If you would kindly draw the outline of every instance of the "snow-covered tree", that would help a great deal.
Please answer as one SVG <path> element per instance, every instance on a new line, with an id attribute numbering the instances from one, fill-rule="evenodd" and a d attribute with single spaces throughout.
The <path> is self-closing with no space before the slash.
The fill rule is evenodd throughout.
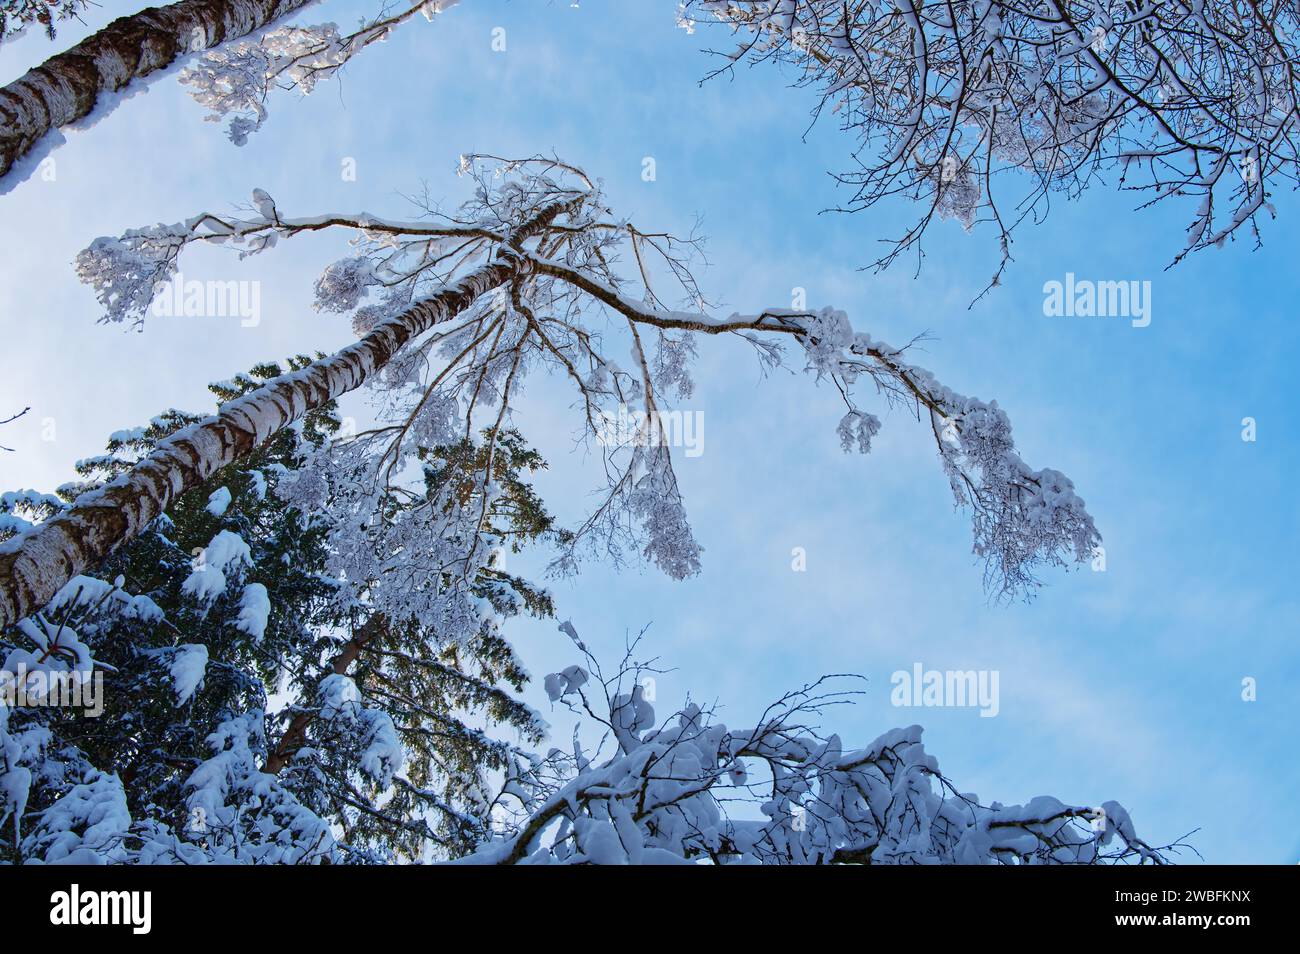
<path id="1" fill-rule="evenodd" d="M 337 453 L 332 447 L 282 485 L 285 500 L 326 515 L 330 578 L 340 580 L 334 601 L 366 619 L 333 654 L 316 700 L 294 706 L 288 728 L 267 762 L 267 770 L 305 776 L 308 786 L 327 792 L 331 802 L 356 810 L 348 820 L 349 848 L 420 858 L 433 847 L 445 855 L 466 852 L 485 836 L 491 779 L 516 757 L 516 746 L 465 720 L 463 712 L 516 731 L 524 742 L 535 743 L 543 736 L 545 725 L 517 696 L 528 676 L 502 631 L 505 620 L 523 613 L 551 615 L 550 595 L 504 569 L 505 555 L 540 539 L 564 539 L 524 478 L 545 465 L 514 430 L 486 431 L 482 440 L 419 447 L 411 480 L 383 484 L 379 493 L 370 492 L 384 462 L 364 454 L 370 436 L 363 435 Z M 348 763 L 333 771 L 319 753 L 340 750 L 337 704 L 326 692 L 358 699 L 390 720 L 399 749 L 383 804 L 361 807 L 349 781 Z M 345 720 L 342 735 L 356 734 Z"/>
<path id="2" fill-rule="evenodd" d="M 1044 795 L 1022 805 L 982 804 L 975 795 L 959 791 L 923 746 L 921 726 L 892 729 L 861 748 L 849 748 L 838 735 L 823 733 L 819 721 L 827 710 L 850 701 L 858 690 L 826 679 L 790 692 L 767 707 L 756 726 L 736 729 L 719 722 L 714 711 L 690 702 L 660 722 L 645 690 L 657 668 L 633 660 L 634 640 L 616 672 L 607 677 L 570 622 L 562 624 L 583 660 L 546 678 L 548 695 L 580 717 L 571 752 L 554 749 L 508 780 L 499 797 L 498 826 L 489 840 L 462 862 L 476 864 L 1072 864 L 1165 864 L 1183 845 L 1178 843 L 1155 849 L 1139 838 L 1125 808 L 1111 800 L 1097 806 L 1067 804 Z"/>
<path id="3" fill-rule="evenodd" d="M 229 119 L 228 136 L 239 146 L 267 117 L 266 99 L 274 88 L 307 94 L 337 73 L 356 55 L 419 14 L 429 20 L 460 0 L 411 0 L 396 7 L 376 0 L 375 9 L 345 34 L 333 23 L 302 26 L 274 26 L 316 0 L 181 0 L 168 6 L 147 8 L 116 20 L 67 51 L 52 57 L 0 91 L 0 187 L 11 184 L 14 164 L 38 150 L 40 142 L 60 127 L 94 120 L 117 104 L 110 95 L 141 82 L 147 76 L 194 54 L 192 64 L 178 74 L 197 102 L 209 109 L 209 121 Z M 14 33 L 33 20 L 47 25 L 52 39 L 54 5 L 28 0 L 9 0 L 0 10 L 0 39 L 9 22 Z M 63 0 L 58 16 L 75 16 L 85 0 Z"/>
<path id="4" fill-rule="evenodd" d="M 831 112 L 855 139 L 856 168 L 838 177 L 853 189 L 848 209 L 867 209 L 894 195 L 921 203 L 921 215 L 875 264 L 884 266 L 909 249 L 918 252 L 927 227 L 937 218 L 955 218 L 967 228 L 988 220 L 999 234 L 1005 268 L 1013 230 L 1025 219 L 1043 215 L 1054 192 L 1074 197 L 1098 180 L 1138 192 L 1145 206 L 1176 196 L 1187 200 L 1191 214 L 1176 260 L 1195 250 L 1220 245 L 1244 228 L 1257 240 L 1259 213 L 1274 213 L 1270 198 L 1281 185 L 1297 182 L 1300 30 L 1296 5 L 1284 0 L 1121 3 L 1104 0 L 901 0 L 885 4 L 831 0 L 686 0 L 678 16 L 686 28 L 720 19 L 739 35 L 739 47 L 725 52 L 728 63 L 770 61 L 787 64 L 821 96 L 814 113 Z"/>
<path id="5" fill-rule="evenodd" d="M 285 505 L 284 490 L 308 466 L 323 474 L 341 425 L 329 404 L 180 499 L 125 549 L 63 588 L 50 605 L 1 638 L 0 679 L 16 680 L 74 649 L 77 666 L 106 680 L 99 714 L 73 708 L 33 707 L 4 712 L 7 759 L 0 767 L 1 814 L 13 822 L 0 836 L 0 854 L 11 860 L 282 861 L 447 857 L 471 850 L 487 830 L 485 791 L 516 750 L 498 729 L 536 743 L 544 730 L 537 716 L 514 696 L 528 677 L 499 630 L 502 621 L 521 612 L 550 613 L 549 596 L 495 565 L 482 566 L 465 589 L 445 581 L 440 615 L 382 614 L 339 579 L 338 529 L 324 514 Z M 78 463 L 83 481 L 60 488 L 60 497 L 21 491 L 0 496 L 0 537 L 58 513 L 74 498 L 129 467 L 162 439 L 200 418 L 171 410 L 143 427 L 115 433 L 105 454 Z M 505 550 L 552 532 L 550 519 L 524 479 L 545 463 L 512 432 L 503 435 L 493 477 L 502 489 L 483 535 Z M 458 500 L 484 466 L 482 447 L 467 441 L 429 449 L 423 480 L 432 495 L 449 486 Z M 265 365 L 211 388 L 224 403 L 280 374 L 280 367 Z M 109 806 L 110 826 L 94 821 Z"/>
<path id="6" fill-rule="evenodd" d="M 591 553 L 613 564 L 644 558 L 675 579 L 695 574 L 703 561 L 672 466 L 672 405 L 693 393 L 691 363 L 703 339 L 739 339 L 771 368 L 787 362 L 786 344 L 814 380 L 831 382 L 845 403 L 842 418 L 825 424 L 846 450 L 868 451 L 881 424 L 860 394 L 909 412 L 929 431 L 957 502 L 972 513 L 974 544 L 997 596 L 1029 591 L 1040 568 L 1089 559 L 1100 537 L 1065 475 L 1028 466 L 1016 452 L 1007 415 L 995 404 L 955 392 L 832 307 L 716 316 L 691 272 L 699 239 L 646 230 L 615 214 L 590 176 L 558 159 L 463 156 L 459 167 L 473 193 L 454 213 L 427 206 L 414 221 L 337 213 L 290 217 L 261 189 L 246 214 L 208 215 L 98 239 L 77 258 L 78 274 L 95 288 L 109 321 L 143 325 L 152 299 L 192 244 L 214 244 L 257 255 L 299 234 L 335 229 L 351 235 L 351 254 L 327 267 L 315 287 L 318 309 L 349 315 L 360 340 L 339 353 L 229 381 L 215 417 L 178 416 L 152 432 L 116 434 L 107 457 L 84 463 L 93 480 L 54 499 L 28 492 L 3 497 L 14 538 L 0 543 L 0 608 L 36 649 L 14 646 L 19 661 L 40 653 L 84 668 L 120 632 L 115 671 L 130 672 L 137 653 L 150 659 L 135 706 L 154 706 L 140 735 L 150 753 L 185 752 L 182 766 L 153 761 L 146 803 L 108 751 L 63 746 L 47 714 L 4 714 L 4 817 L 16 820 L 11 851 L 19 857 L 122 860 L 365 861 L 472 854 L 476 860 L 1045 861 L 1160 860 L 1109 802 L 1096 838 L 1085 831 L 1097 812 L 1044 799 L 1013 810 L 956 794 L 919 743 L 919 729 L 902 729 L 853 754 L 803 720 L 837 697 L 811 686 L 782 700 L 751 730 L 730 730 L 689 705 L 660 729 L 627 664 L 607 680 L 593 658 L 546 679 L 547 692 L 610 730 L 616 752 L 532 754 L 545 724 L 513 695 L 526 677 L 501 627 L 509 615 L 552 612 L 548 595 L 504 571 L 502 552 L 542 540 L 553 546 L 555 572 L 574 572 Z M 513 408 L 528 376 L 552 373 L 573 386 L 577 437 L 597 449 L 605 486 L 574 532 L 558 532 L 523 478 L 542 464 L 511 426 Z M 773 773 L 766 822 L 727 818 L 716 801 L 722 783 L 747 789 L 749 761 Z M 378 411 L 375 426 L 324 438 L 336 398 L 364 384 Z M 493 740 L 459 712 L 518 730 L 522 744 Z M 140 588 L 119 568 L 138 560 L 167 581 Z M 795 838 L 782 827 L 795 806 L 812 813 Z M 291 702 L 268 721 L 266 697 L 283 687 Z M 200 837 L 177 830 L 186 811 L 204 819 Z"/>
<path id="7" fill-rule="evenodd" d="M 572 383 L 580 408 L 578 436 L 599 448 L 606 478 L 603 496 L 568 541 L 556 568 L 574 570 L 582 553 L 594 551 L 617 563 L 636 550 L 676 579 L 698 571 L 702 551 L 691 531 L 672 464 L 670 400 L 691 394 L 690 362 L 701 336 L 744 340 L 771 367 L 784 361 L 783 342 L 795 345 L 809 374 L 833 383 L 845 402 L 837 433 L 845 447 L 867 452 L 881 420 L 860 404 L 863 384 L 883 401 L 910 409 L 929 431 L 957 502 L 973 514 L 974 551 L 986 561 L 990 588 L 1003 596 L 1035 586 L 1037 568 L 1089 559 L 1100 538 L 1090 515 L 1063 473 L 1028 466 L 1016 452 L 1008 416 L 995 403 L 959 394 L 907 359 L 907 353 L 854 328 L 843 311 L 778 308 L 717 318 L 689 270 L 698 242 L 642 229 L 612 213 L 595 183 L 579 169 L 553 159 L 464 158 L 461 169 L 475 182 L 475 194 L 453 215 L 431 209 L 416 222 L 334 213 L 304 218 L 287 217 L 261 189 L 247 218 L 209 215 L 98 239 L 78 257 L 77 270 L 97 291 L 108 321 L 142 323 L 155 291 L 176 272 L 179 254 L 194 243 L 229 245 L 244 255 L 264 252 L 282 238 L 325 229 L 347 230 L 357 239 L 356 253 L 326 268 L 316 288 L 318 308 L 351 313 L 360 341 L 223 405 L 220 413 L 173 434 L 131 469 L 21 537 L 0 545 L 0 621 L 11 623 L 44 605 L 66 581 L 134 537 L 183 493 L 256 448 L 306 412 L 366 383 L 380 390 L 392 422 L 350 445 L 354 465 L 383 479 L 358 482 L 347 490 L 360 513 L 372 513 L 377 498 L 419 451 L 487 426 L 498 436 L 527 374 L 551 371 Z M 609 422 L 627 418 L 631 408 L 637 425 L 620 434 Z M 633 364 L 625 370 L 613 356 L 631 351 Z M 478 509 L 484 515 L 494 495 L 486 493 Z"/>

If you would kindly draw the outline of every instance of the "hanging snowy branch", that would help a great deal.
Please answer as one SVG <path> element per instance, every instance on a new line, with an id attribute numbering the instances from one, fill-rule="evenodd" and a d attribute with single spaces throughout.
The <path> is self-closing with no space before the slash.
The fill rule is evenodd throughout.
<path id="1" fill-rule="evenodd" d="M 848 210 L 867 209 L 895 195 L 920 203 L 921 216 L 874 264 L 881 268 L 911 248 L 921 255 L 921 239 L 935 218 L 956 218 L 968 229 L 986 220 L 998 231 L 1003 256 L 994 284 L 1009 260 L 1012 233 L 1025 218 L 1045 216 L 1052 192 L 1076 196 L 1100 177 L 1144 195 L 1144 206 L 1178 195 L 1196 203 L 1176 262 L 1192 251 L 1222 244 L 1245 226 L 1258 242 L 1257 215 L 1274 211 L 1269 198 L 1280 183 L 1297 181 L 1298 22 L 1296 5 L 1280 0 L 1244 4 L 1229 0 L 1112 3 L 1107 0 L 903 0 L 883 4 L 834 0 L 687 0 L 679 22 L 693 30 L 696 18 L 723 21 L 742 38 L 738 49 L 725 53 L 730 67 L 743 59 L 791 64 L 821 96 L 814 115 L 830 110 L 856 139 L 859 168 L 838 177 L 854 190 Z"/>
<path id="2" fill-rule="evenodd" d="M 356 55 L 372 44 L 385 41 L 392 31 L 419 13 L 428 19 L 456 5 L 460 0 L 417 0 L 398 13 L 389 15 L 386 11 L 363 21 L 360 27 L 344 37 L 333 23 L 302 27 L 284 27 L 268 31 L 255 40 L 232 43 L 204 54 L 196 66 L 181 71 L 180 82 L 191 87 L 194 100 L 211 110 L 206 119 L 217 123 L 229 116 L 228 136 L 235 145 L 244 146 L 250 133 L 259 129 L 267 117 L 266 100 L 272 89 L 295 90 L 307 96 L 320 83 L 333 77 Z"/>

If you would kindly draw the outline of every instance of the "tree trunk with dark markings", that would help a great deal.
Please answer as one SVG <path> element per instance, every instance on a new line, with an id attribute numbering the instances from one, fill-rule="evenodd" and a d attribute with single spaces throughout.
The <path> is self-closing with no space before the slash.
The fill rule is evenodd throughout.
<path id="1" fill-rule="evenodd" d="M 15 163 L 29 153 L 50 132 L 89 116 L 104 94 L 122 90 L 143 77 L 172 64 L 177 58 L 197 49 L 207 49 L 244 36 L 308 5 L 315 0 L 183 0 L 165 7 L 152 7 L 116 20 L 63 53 L 52 57 L 0 90 L 0 192 Z"/>
<path id="2" fill-rule="evenodd" d="M 356 343 L 295 372 L 288 373 L 223 406 L 219 412 L 168 437 L 134 467 L 101 488 L 80 496 L 69 509 L 0 545 L 0 629 L 13 624 L 44 606 L 70 578 L 92 567 L 133 538 L 185 492 L 203 482 L 216 471 L 240 459 L 307 412 L 357 388 L 392 359 L 407 342 L 468 308 L 476 299 L 519 274 L 526 262 L 510 248 L 544 230 L 557 216 L 571 209 L 578 200 L 547 206 L 516 230 L 490 261 L 380 325 Z"/>
<path id="3" fill-rule="evenodd" d="M 513 266 L 499 262 L 482 267 L 459 282 L 391 319 L 354 344 L 297 372 L 288 373 L 223 406 L 218 413 L 169 437 L 135 467 L 102 488 L 84 495 L 68 510 L 0 546 L 0 625 L 9 625 L 43 606 L 70 578 L 91 567 L 136 535 L 181 495 L 219 469 L 243 457 L 302 415 L 356 388 L 387 363 L 407 341 L 460 312 L 483 293 L 509 279 Z"/>

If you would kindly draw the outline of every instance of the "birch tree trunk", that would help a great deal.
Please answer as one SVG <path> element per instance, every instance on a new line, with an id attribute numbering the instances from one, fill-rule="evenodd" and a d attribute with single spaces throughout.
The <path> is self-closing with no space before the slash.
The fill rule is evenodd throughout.
<path id="1" fill-rule="evenodd" d="M 311 0 L 183 0 L 165 7 L 152 7 L 116 20 L 63 53 L 52 57 L 0 90 L 0 192 L 8 190 L 6 180 L 17 161 L 29 153 L 48 133 L 87 117 L 105 95 L 124 89 L 143 77 L 168 66 L 193 49 L 208 48 L 244 36 L 315 1 Z"/>
<path id="2" fill-rule="evenodd" d="M 245 456 L 302 415 L 354 389 L 387 364 L 407 342 L 469 307 L 477 298 L 518 274 L 525 264 L 509 248 L 543 229 L 576 202 L 551 204 L 514 232 L 492 260 L 380 325 L 356 343 L 306 367 L 271 380 L 262 387 L 224 405 L 218 413 L 173 434 L 133 468 L 99 489 L 80 496 L 69 509 L 0 545 L 0 629 L 40 609 L 72 577 L 93 566 L 140 533 L 176 499 L 221 468 Z"/>

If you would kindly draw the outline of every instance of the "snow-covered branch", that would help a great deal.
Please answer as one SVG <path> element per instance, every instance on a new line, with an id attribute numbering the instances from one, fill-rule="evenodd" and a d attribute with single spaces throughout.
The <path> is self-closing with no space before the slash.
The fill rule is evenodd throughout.
<path id="1" fill-rule="evenodd" d="M 818 723 L 828 709 L 849 702 L 859 691 L 826 678 L 787 694 L 766 709 L 756 726 L 735 730 L 718 721 L 714 712 L 689 703 L 659 723 L 652 704 L 655 668 L 632 661 L 633 643 L 616 673 L 607 678 L 570 623 L 562 625 L 577 645 L 584 662 L 547 677 L 548 692 L 606 740 L 593 752 L 584 751 L 576 728 L 572 753 L 554 750 L 525 777 L 508 780 L 514 812 L 502 808 L 497 834 L 462 864 L 678 864 L 708 861 L 719 864 L 1164 864 L 1179 844 L 1156 850 L 1138 836 L 1127 812 L 1114 800 L 1095 806 L 1067 804 L 1046 795 L 1022 805 L 983 804 L 976 796 L 960 792 L 923 746 L 921 726 L 893 729 L 861 748 L 847 748 L 837 734 L 824 735 Z"/>
<path id="2" fill-rule="evenodd" d="M 465 157 L 460 169 L 474 178 L 475 194 L 453 216 L 428 207 L 426 224 L 328 214 L 306 219 L 283 217 L 268 194 L 255 190 L 256 218 L 233 220 L 209 215 L 96 240 L 77 260 L 78 273 L 97 290 L 107 320 L 140 322 L 186 246 L 227 241 L 246 254 L 271 248 L 279 238 L 328 227 L 352 231 L 356 253 L 328 267 L 316 287 L 318 308 L 351 313 L 360 342 L 225 406 L 219 416 L 174 435 L 138 467 L 32 533 L 0 546 L 0 608 L 13 620 L 40 605 L 71 575 L 126 541 L 196 480 L 251 450 L 305 411 L 367 382 L 386 400 L 391 424 L 357 438 L 357 461 L 378 455 L 384 485 L 418 449 L 472 436 L 483 425 L 495 436 L 507 422 L 512 399 L 531 369 L 547 369 L 571 381 L 583 407 L 579 438 L 600 445 L 607 491 L 553 565 L 561 573 L 575 569 L 580 547 L 593 548 L 617 564 L 634 548 L 676 579 L 699 571 L 701 548 L 691 532 L 663 425 L 666 401 L 693 393 L 689 366 L 696 336 L 724 334 L 747 341 L 769 365 L 782 362 L 781 340 L 791 340 L 803 351 L 807 371 L 836 385 L 846 406 L 836 431 L 843 446 L 868 451 L 881 420 L 859 406 L 854 387 L 868 381 L 885 401 L 909 407 L 929 428 L 957 501 L 974 513 L 974 551 L 986 560 L 991 591 L 1005 596 L 1035 585 L 1035 567 L 1087 560 L 1100 537 L 1070 481 L 1057 471 L 1031 469 L 1016 453 L 1008 418 L 996 404 L 958 394 L 903 358 L 903 352 L 854 329 L 843 311 L 768 309 L 749 317 L 713 318 L 690 268 L 700 240 L 644 231 L 612 216 L 594 182 L 578 168 L 552 158 Z M 600 326 L 610 310 L 622 319 L 635 368 L 621 369 Z M 639 416 L 630 433 L 614 433 L 609 424 L 632 407 Z M 669 308 L 663 283 L 673 287 L 680 304 Z M 637 263 L 630 276 L 617 265 L 627 256 Z"/>
<path id="3" fill-rule="evenodd" d="M 419 13 L 431 21 L 433 16 L 457 4 L 460 0 L 416 0 L 397 13 L 382 12 L 364 20 L 355 31 L 342 36 L 334 23 L 300 27 L 284 27 L 268 31 L 257 39 L 230 44 L 202 55 L 197 65 L 182 71 L 179 80 L 192 88 L 193 99 L 210 110 L 207 120 L 215 122 L 229 118 L 228 136 L 235 145 L 242 146 L 267 118 L 266 99 L 273 89 L 295 90 L 306 96 L 321 82 L 334 77 L 353 57 L 372 44 L 386 40 L 392 31 Z"/>
<path id="4" fill-rule="evenodd" d="M 37 24 L 50 40 L 56 39 L 56 22 L 72 19 L 78 19 L 90 0 L 0 0 L 0 42 L 12 39 L 22 34 L 33 24 Z"/>
<path id="5" fill-rule="evenodd" d="M 485 249 L 478 267 L 466 270 L 436 292 L 377 322 L 358 343 L 278 378 L 224 406 L 219 414 L 202 420 L 171 435 L 137 465 L 104 486 L 84 495 L 68 510 L 0 546 L 0 625 L 8 625 L 42 606 L 67 580 L 136 536 L 175 499 L 216 470 L 244 456 L 306 413 L 357 387 L 390 364 L 408 342 L 466 310 L 515 274 L 517 263 L 511 247 L 535 235 L 577 202 L 572 195 L 546 194 L 548 202 L 521 208 L 501 249 Z M 118 282 L 141 308 L 145 300 L 140 274 L 159 265 L 129 239 L 116 246 L 98 245 L 96 279 L 106 286 Z M 114 271 L 105 264 L 116 255 L 122 271 Z M 116 300 L 116 292 L 109 292 L 107 301 Z"/>

